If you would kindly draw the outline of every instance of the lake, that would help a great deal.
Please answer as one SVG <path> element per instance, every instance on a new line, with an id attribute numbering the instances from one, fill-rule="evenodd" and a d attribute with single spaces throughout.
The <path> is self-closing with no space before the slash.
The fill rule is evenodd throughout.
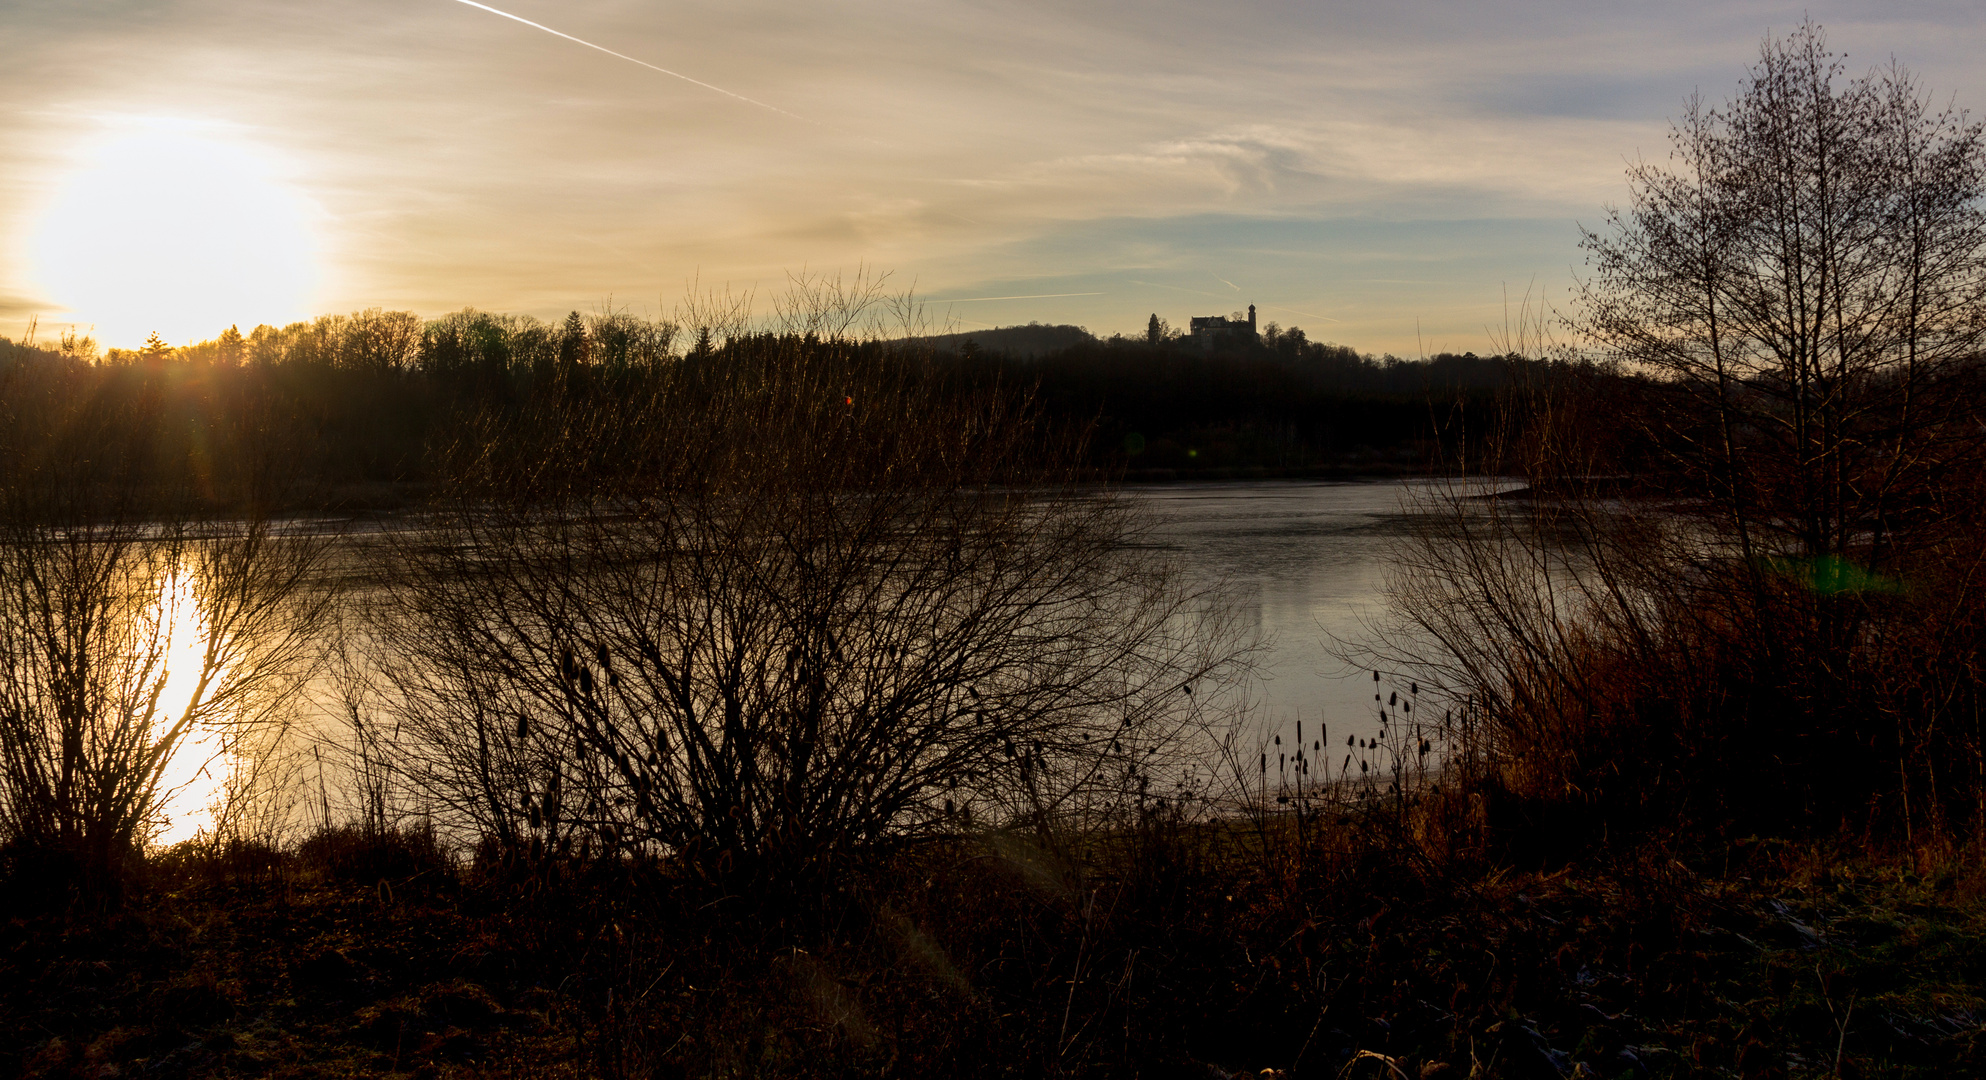
<path id="1" fill-rule="evenodd" d="M 1383 612 L 1382 584 L 1390 548 L 1412 521 L 1403 503 L 1422 481 L 1331 482 L 1291 480 L 1131 486 L 1125 489 L 1141 498 L 1157 518 L 1156 546 L 1202 579 L 1224 578 L 1240 586 L 1248 614 L 1269 643 L 1258 659 L 1261 681 L 1253 698 L 1259 707 L 1251 725 L 1259 735 L 1289 731 L 1294 722 L 1361 725 L 1375 716 L 1370 671 L 1350 669 L 1330 654 L 1330 637 L 1352 638 L 1360 635 L 1362 618 Z"/>
<path id="2" fill-rule="evenodd" d="M 1291 732 L 1299 720 L 1313 738 L 1320 720 L 1335 733 L 1365 732 L 1375 715 L 1370 672 L 1350 669 L 1331 654 L 1331 639 L 1360 637 L 1364 619 L 1384 611 L 1382 587 L 1390 551 L 1413 521 L 1405 505 L 1419 484 L 1415 481 L 1330 482 L 1294 480 L 1140 485 L 1125 488 L 1152 513 L 1151 549 L 1202 581 L 1224 580 L 1237 586 L 1244 624 L 1261 633 L 1265 648 L 1256 657 L 1258 678 L 1248 695 L 1253 707 L 1238 740 L 1243 747 Z M 208 822 L 204 808 L 218 795 L 226 769 L 201 770 L 206 782 L 181 781 L 167 810 L 174 824 L 160 839 L 167 842 L 189 836 Z M 349 743 L 344 723 L 334 717 L 337 687 L 326 671 L 308 694 L 322 711 L 299 718 L 309 747 Z M 352 793 L 313 755 L 305 784 L 333 790 L 333 802 L 346 803 Z M 345 559 L 365 558 L 363 544 L 345 549 Z"/>

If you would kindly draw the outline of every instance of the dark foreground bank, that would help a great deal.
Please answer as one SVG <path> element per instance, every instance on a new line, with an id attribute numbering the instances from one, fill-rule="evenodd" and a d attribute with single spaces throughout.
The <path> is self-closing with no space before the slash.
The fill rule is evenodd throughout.
<path id="1" fill-rule="evenodd" d="M 0 1072 L 28 1077 L 209 1076 L 1227 1076 L 1265 1072 L 1294 1077 L 1956 1076 L 1978 1068 L 1986 1026 L 1986 880 L 1975 859 L 1883 860 L 1849 845 L 1755 841 L 1695 854 L 1655 843 L 1527 870 L 1361 836 L 1358 821 L 1294 837 L 1287 829 L 1197 825 L 1157 812 L 1131 831 L 1081 847 L 1016 833 L 929 844 L 873 868 L 828 901 L 812 904 L 717 895 L 651 865 L 501 867 L 450 860 L 421 834 L 324 833 L 290 851 L 178 852 L 152 861 L 117 911 L 32 906 L 19 875 L 0 941 Z"/>

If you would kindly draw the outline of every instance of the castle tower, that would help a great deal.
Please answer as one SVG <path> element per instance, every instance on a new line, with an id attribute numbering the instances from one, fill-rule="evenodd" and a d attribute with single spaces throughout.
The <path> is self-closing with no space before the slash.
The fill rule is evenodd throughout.
<path id="1" fill-rule="evenodd" d="M 1248 308 L 1248 324 L 1251 334 L 1255 334 L 1257 330 L 1256 306 L 1251 303 Z"/>

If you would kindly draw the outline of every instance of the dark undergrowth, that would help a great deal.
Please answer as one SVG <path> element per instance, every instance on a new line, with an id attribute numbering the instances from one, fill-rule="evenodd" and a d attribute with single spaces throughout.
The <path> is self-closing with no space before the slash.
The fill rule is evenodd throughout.
<path id="1" fill-rule="evenodd" d="M 1653 843 L 1528 870 L 1426 853 L 1354 822 L 1305 831 L 1196 825 L 1158 816 L 1069 854 L 1066 845 L 1011 833 L 968 838 L 903 852 L 822 899 L 728 897 L 672 877 L 666 866 L 494 866 L 453 860 L 425 833 L 324 832 L 290 851 L 253 847 L 155 857 L 114 913 L 74 905 L 17 909 L 0 930 L 0 1074 L 28 1076 L 1229 1076 L 1270 1071 L 1291 1076 L 1951 1076 L 1977 1068 L 1986 1017 L 1986 881 L 1969 852 L 1930 861 L 1872 857 L 1860 843 L 1749 841 L 1709 852 Z"/>

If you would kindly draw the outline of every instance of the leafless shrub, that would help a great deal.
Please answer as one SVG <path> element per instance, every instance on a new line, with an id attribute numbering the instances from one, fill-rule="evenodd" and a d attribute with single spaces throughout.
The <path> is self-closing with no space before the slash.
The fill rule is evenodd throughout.
<path id="1" fill-rule="evenodd" d="M 110 874 L 163 826 L 162 806 L 176 790 L 198 784 L 220 798 L 268 786 L 247 772 L 203 782 L 260 749 L 311 661 L 313 628 L 325 602 L 308 584 L 323 542 L 284 534 L 249 506 L 247 517 L 209 517 L 219 481 L 251 495 L 262 474 L 249 463 L 189 477 L 168 439 L 152 388 L 116 384 L 122 373 L 80 369 L 14 375 L 0 399 L 0 636 L 0 840 L 16 849 L 71 860 L 87 873 Z M 215 825 L 234 830 L 245 820 L 239 805 L 222 810 Z M 250 456 L 250 446 L 207 443 L 204 448 Z"/>
<path id="2" fill-rule="evenodd" d="M 409 535 L 375 622 L 404 735 L 398 764 L 439 817 L 519 853 L 581 849 L 667 853 L 718 879 L 765 882 L 826 877 L 860 853 L 902 839 L 985 823 L 1050 822 L 1147 790 L 1222 679 L 1236 673 L 1239 634 L 1216 596 L 1128 549 L 1137 521 L 1124 503 L 1075 485 L 1069 449 L 1035 426 L 1014 396 L 941 387 L 932 372 L 878 347 L 769 335 L 743 339 L 711 357 L 691 356 L 612 409 L 574 400 L 488 428 L 461 448 L 455 485 L 419 533 Z"/>
<path id="3" fill-rule="evenodd" d="M 753 321 L 753 293 L 732 293 L 728 284 L 720 288 L 704 288 L 699 275 L 686 284 L 684 294 L 676 306 L 671 321 L 682 328 L 692 354 L 707 358 L 714 350 L 743 337 L 750 331 Z"/>
<path id="4" fill-rule="evenodd" d="M 858 338 L 876 313 L 891 308 L 890 274 L 859 265 L 852 274 L 802 271 L 788 274 L 788 289 L 774 301 L 774 333 L 828 341 L 844 341 Z"/>

